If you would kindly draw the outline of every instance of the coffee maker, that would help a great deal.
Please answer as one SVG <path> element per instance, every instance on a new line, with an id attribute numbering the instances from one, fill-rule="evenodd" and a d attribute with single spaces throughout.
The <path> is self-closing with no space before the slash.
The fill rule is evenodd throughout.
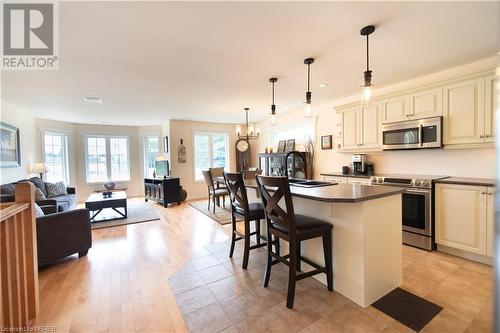
<path id="1" fill-rule="evenodd" d="M 365 154 L 356 154 L 352 155 L 352 173 L 355 174 L 366 174 L 367 172 L 367 159 Z"/>

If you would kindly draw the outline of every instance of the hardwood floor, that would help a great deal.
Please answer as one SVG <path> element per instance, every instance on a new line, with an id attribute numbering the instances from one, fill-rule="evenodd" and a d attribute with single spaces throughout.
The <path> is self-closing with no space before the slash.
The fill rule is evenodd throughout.
<path id="1" fill-rule="evenodd" d="M 231 262 L 225 254 L 230 225 L 222 226 L 186 204 L 165 209 L 159 206 L 154 206 L 162 219 L 155 221 L 92 231 L 93 246 L 86 258 L 72 256 L 63 262 L 40 271 L 40 314 L 33 325 L 54 325 L 57 332 L 188 332 L 187 322 L 191 331 L 216 331 L 222 329 L 229 331 L 247 331 L 251 328 L 272 331 L 296 331 L 300 329 L 311 332 L 335 331 L 346 332 L 354 331 L 409 332 L 407 328 L 371 307 L 362 309 L 336 293 L 328 293 L 325 286 L 313 281 L 297 284 L 297 305 L 291 312 L 285 308 L 282 279 L 287 279 L 279 268 L 272 272 L 270 290 L 266 291 L 260 285 L 264 255 L 252 252 L 248 271 L 243 272 L 238 254 Z M 435 252 L 429 253 L 404 246 L 404 280 L 403 287 L 443 306 L 444 310 L 423 329 L 428 332 L 491 332 L 493 268 Z M 240 316 L 245 308 L 250 317 Z M 278 325 L 285 320 L 294 325 Z"/>

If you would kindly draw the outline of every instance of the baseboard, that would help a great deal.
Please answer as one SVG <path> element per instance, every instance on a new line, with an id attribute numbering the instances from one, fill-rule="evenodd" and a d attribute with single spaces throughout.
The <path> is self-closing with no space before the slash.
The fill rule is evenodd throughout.
<path id="1" fill-rule="evenodd" d="M 443 245 L 438 244 L 437 247 L 437 251 L 456 256 L 469 260 L 473 261 L 492 266 L 494 265 L 494 258 L 469 252 L 462 250 L 457 249 Z"/>

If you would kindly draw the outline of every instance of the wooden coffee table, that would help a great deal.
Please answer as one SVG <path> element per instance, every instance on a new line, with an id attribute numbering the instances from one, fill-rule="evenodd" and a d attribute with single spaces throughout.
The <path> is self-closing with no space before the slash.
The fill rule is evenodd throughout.
<path id="1" fill-rule="evenodd" d="M 125 191 L 113 191 L 111 197 L 104 197 L 102 193 L 92 193 L 88 198 L 85 203 L 85 207 L 91 211 L 92 211 L 91 222 L 103 221 L 119 219 L 123 219 L 127 218 L 127 196 Z M 111 209 L 118 213 L 117 217 L 108 218 L 104 218 L 96 220 L 97 215 L 101 213 L 105 209 Z M 119 210 L 120 208 L 124 211 Z"/>

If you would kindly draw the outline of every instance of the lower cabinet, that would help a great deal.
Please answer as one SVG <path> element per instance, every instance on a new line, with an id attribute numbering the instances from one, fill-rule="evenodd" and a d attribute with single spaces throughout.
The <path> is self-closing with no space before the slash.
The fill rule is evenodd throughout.
<path id="1" fill-rule="evenodd" d="M 347 178 L 343 177 L 325 176 L 323 178 L 324 181 L 334 183 L 339 183 L 339 184 L 343 183 L 347 183 Z"/>
<path id="2" fill-rule="evenodd" d="M 494 188 L 490 187 L 448 184 L 437 184 L 435 194 L 436 243 L 461 250 L 477 254 L 484 255 L 493 256 L 493 240 L 494 236 L 493 232 L 494 214 Z"/>
<path id="3" fill-rule="evenodd" d="M 348 178 L 347 181 L 348 184 L 356 184 L 367 185 L 371 185 L 371 183 L 370 179 L 362 178 Z"/>

